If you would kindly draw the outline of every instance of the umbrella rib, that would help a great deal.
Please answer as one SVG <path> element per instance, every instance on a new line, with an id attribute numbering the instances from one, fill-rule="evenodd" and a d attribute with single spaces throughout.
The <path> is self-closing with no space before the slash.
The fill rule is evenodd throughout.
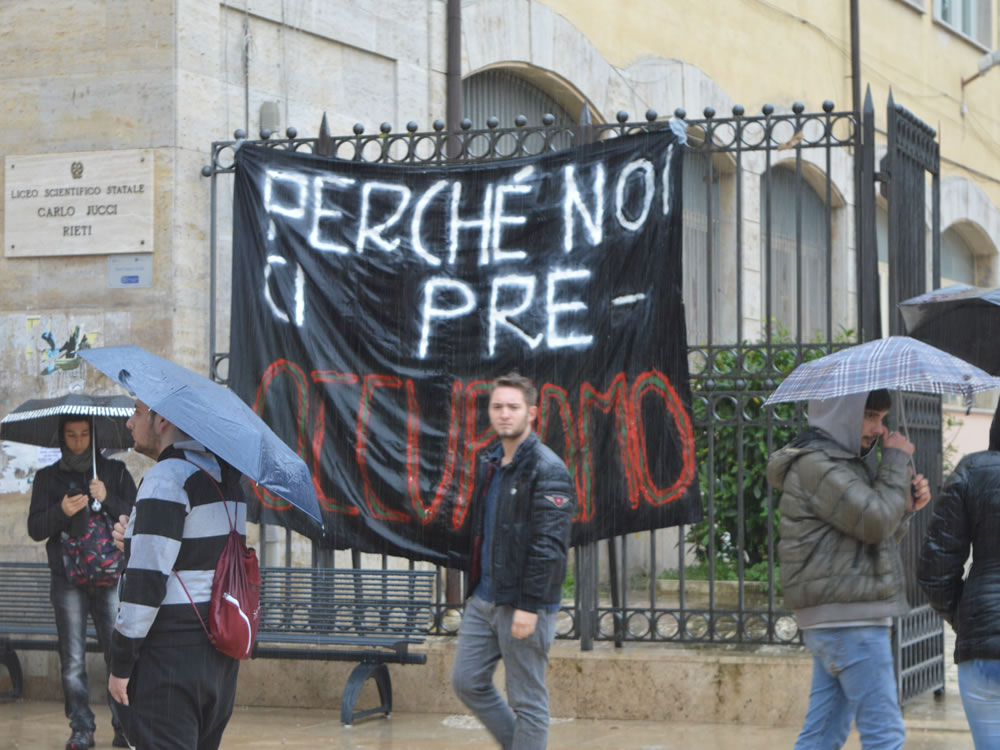
<path id="1" fill-rule="evenodd" d="M 121 407 L 99 407 L 80 405 L 65 405 L 65 406 L 19 412 L 13 412 L 5 416 L 0 423 L 9 423 L 47 417 L 57 415 L 99 416 L 106 417 L 126 418 L 132 415 L 132 409 Z"/>

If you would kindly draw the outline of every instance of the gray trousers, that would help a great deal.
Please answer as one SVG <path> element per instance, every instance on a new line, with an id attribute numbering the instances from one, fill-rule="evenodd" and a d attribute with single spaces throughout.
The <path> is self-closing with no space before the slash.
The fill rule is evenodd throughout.
<path id="1" fill-rule="evenodd" d="M 548 693 L 545 682 L 549 651 L 555 635 L 556 613 L 539 612 L 535 632 L 525 640 L 512 638 L 511 630 L 514 608 L 508 605 L 497 606 L 473 596 L 466 603 L 460 629 L 452 679 L 453 688 L 458 696 L 487 728 L 504 750 L 544 750 L 547 744 L 549 717 Z M 493 684 L 493 676 L 500 658 L 504 662 L 508 703 Z"/>

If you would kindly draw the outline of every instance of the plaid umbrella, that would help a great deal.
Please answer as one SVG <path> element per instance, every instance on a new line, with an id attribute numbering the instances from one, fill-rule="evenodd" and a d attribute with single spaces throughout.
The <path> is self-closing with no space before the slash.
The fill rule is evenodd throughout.
<path id="1" fill-rule="evenodd" d="M 832 398 L 880 389 L 930 393 L 953 393 L 962 395 L 967 401 L 977 392 L 1000 388 L 1000 379 L 956 357 L 915 339 L 903 336 L 892 336 L 848 348 L 798 366 L 767 399 L 766 405 L 781 402 Z"/>

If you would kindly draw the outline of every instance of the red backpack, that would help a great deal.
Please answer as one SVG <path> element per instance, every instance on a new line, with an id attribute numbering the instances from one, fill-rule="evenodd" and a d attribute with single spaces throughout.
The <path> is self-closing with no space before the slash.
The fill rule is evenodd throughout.
<path id="1" fill-rule="evenodd" d="M 211 594 L 208 627 L 204 622 L 186 587 L 175 569 L 174 573 L 192 604 L 205 632 L 217 650 L 235 659 L 245 659 L 250 657 L 256 641 L 260 618 L 260 607 L 259 602 L 261 581 L 258 562 L 255 549 L 247 547 L 244 539 L 236 530 L 220 487 L 211 475 L 205 472 L 215 485 L 223 501 L 231 531 L 216 566 Z"/>

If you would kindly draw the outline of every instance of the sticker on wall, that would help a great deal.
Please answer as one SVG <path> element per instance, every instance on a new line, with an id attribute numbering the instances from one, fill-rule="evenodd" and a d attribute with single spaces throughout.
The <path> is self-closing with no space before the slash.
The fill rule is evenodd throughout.
<path id="1" fill-rule="evenodd" d="M 40 363 L 40 374 L 44 376 L 51 375 L 59 371 L 68 371 L 77 370 L 83 361 L 79 356 L 79 351 L 93 347 L 98 334 L 94 331 L 84 332 L 80 325 L 73 325 L 66 330 L 60 331 L 52 324 L 43 324 L 40 317 L 29 316 L 27 323 L 30 342 L 26 352 L 29 357 L 38 352 Z"/>

